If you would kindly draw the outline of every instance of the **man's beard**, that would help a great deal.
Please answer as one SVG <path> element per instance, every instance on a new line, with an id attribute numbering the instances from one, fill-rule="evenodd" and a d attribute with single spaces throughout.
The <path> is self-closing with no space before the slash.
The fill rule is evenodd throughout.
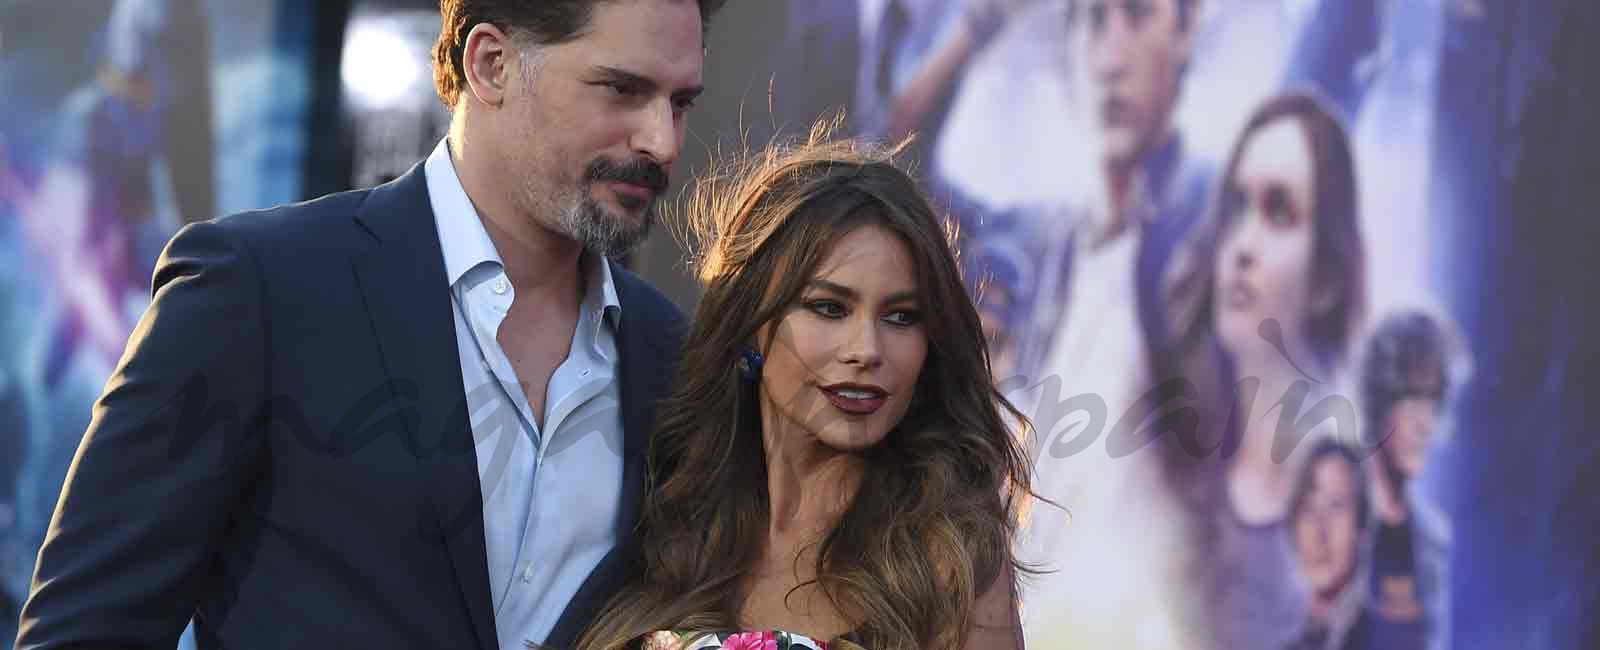
<path id="1" fill-rule="evenodd" d="M 616 164 L 603 159 L 598 159 L 589 165 L 577 196 L 562 209 L 558 217 L 560 228 L 590 253 L 613 258 L 627 255 L 636 249 L 647 237 L 656 217 L 656 197 L 641 200 L 631 195 L 617 194 L 623 208 L 639 212 L 637 220 L 611 211 L 594 198 L 594 185 L 599 181 L 612 180 L 630 183 L 647 188 L 657 194 L 665 190 L 667 183 L 667 172 L 654 163 L 641 158 L 626 164 Z"/>
<path id="2" fill-rule="evenodd" d="M 636 222 L 625 216 L 613 214 L 586 192 L 559 212 L 559 227 L 591 254 L 614 258 L 624 256 L 632 252 L 645 240 L 654 221 L 655 206 L 653 200 L 646 206 Z"/>

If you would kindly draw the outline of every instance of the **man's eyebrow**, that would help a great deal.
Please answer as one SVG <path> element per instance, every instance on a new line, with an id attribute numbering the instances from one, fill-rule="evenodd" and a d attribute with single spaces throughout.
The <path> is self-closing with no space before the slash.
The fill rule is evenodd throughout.
<path id="1" fill-rule="evenodd" d="M 597 74 L 609 81 L 626 85 L 638 91 L 648 93 L 655 91 L 661 86 L 653 80 L 641 74 L 613 66 L 602 65 L 595 68 Z M 674 92 L 674 97 L 680 99 L 694 99 L 704 92 L 704 85 L 696 85 Z"/>
<path id="2" fill-rule="evenodd" d="M 646 76 L 613 66 L 599 65 L 594 68 L 594 73 L 608 81 L 623 83 L 646 90 L 653 90 L 658 86 L 655 82 Z"/>
<path id="3" fill-rule="evenodd" d="M 698 98 L 704 91 L 704 85 L 695 85 L 676 92 L 673 96 L 675 100 L 692 100 Z"/>

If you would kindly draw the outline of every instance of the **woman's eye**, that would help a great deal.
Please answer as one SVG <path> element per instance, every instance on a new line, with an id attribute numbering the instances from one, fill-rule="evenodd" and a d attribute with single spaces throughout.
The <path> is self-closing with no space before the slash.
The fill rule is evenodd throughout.
<path id="1" fill-rule="evenodd" d="M 816 314 L 825 318 L 835 319 L 844 317 L 846 313 L 842 305 L 832 301 L 824 300 L 820 300 L 807 303 L 807 307 Z"/>
<path id="2" fill-rule="evenodd" d="M 1277 188 L 1268 192 L 1265 200 L 1264 211 L 1267 221 L 1274 226 L 1292 226 L 1296 221 L 1292 206 L 1286 193 Z"/>
<path id="3" fill-rule="evenodd" d="M 902 326 L 911 326 L 920 322 L 921 314 L 914 310 L 899 310 L 891 313 L 885 316 L 885 320 L 892 324 Z"/>

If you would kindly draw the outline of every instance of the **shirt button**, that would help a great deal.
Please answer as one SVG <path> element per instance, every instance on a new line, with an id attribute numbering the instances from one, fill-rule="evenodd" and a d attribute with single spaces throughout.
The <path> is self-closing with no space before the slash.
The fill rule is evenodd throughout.
<path id="1" fill-rule="evenodd" d="M 497 278 L 493 284 L 492 289 L 495 294 L 500 295 L 505 294 L 508 288 L 508 284 L 505 278 Z"/>
<path id="2" fill-rule="evenodd" d="M 532 564 L 528 564 L 523 571 L 520 578 L 523 583 L 531 583 L 533 576 L 533 568 Z"/>
<path id="3" fill-rule="evenodd" d="M 586 377 L 587 377 L 591 374 L 591 370 L 586 369 L 581 372 L 581 376 Z"/>

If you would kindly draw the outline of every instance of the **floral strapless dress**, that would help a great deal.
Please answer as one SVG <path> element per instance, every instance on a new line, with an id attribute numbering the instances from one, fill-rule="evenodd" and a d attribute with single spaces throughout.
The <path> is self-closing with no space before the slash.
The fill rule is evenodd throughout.
<path id="1" fill-rule="evenodd" d="M 806 636 L 783 631 L 748 631 L 717 633 L 699 633 L 689 645 L 683 645 L 683 641 L 694 633 L 683 633 L 668 631 L 656 632 L 645 639 L 642 650 L 866 650 L 861 646 L 843 637 L 829 641 L 816 640 Z"/>

